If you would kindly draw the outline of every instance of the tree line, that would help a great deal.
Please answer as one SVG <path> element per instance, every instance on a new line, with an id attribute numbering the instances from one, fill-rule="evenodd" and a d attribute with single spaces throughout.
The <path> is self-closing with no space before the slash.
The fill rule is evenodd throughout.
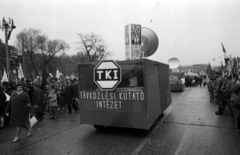
<path id="1" fill-rule="evenodd" d="M 10 69 L 11 75 L 17 75 L 17 71 L 20 63 L 21 63 L 23 69 L 24 75 L 27 79 L 32 79 L 38 77 L 42 77 L 42 85 L 46 85 L 46 79 L 49 73 L 55 74 L 57 68 L 64 76 L 68 76 L 73 74 L 77 75 L 77 64 L 79 63 L 94 62 L 110 58 L 113 51 L 109 51 L 104 40 L 101 36 L 93 33 L 80 33 L 76 34 L 78 38 L 77 37 L 76 44 L 76 54 L 68 55 L 67 53 L 70 47 L 64 40 L 58 39 L 50 39 L 44 34 L 39 30 L 30 28 L 23 30 L 16 35 L 15 46 L 9 45 L 9 55 Z M 0 39 L 0 73 L 3 73 L 3 68 L 5 68 L 6 62 L 6 52 L 5 45 Z"/>

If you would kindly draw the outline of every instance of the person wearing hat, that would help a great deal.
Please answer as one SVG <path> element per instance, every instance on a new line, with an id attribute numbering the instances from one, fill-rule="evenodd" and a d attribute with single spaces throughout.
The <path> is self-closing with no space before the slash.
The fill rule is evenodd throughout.
<path id="1" fill-rule="evenodd" d="M 223 93 L 225 98 L 228 114 L 231 116 L 233 116 L 233 110 L 230 104 L 230 99 L 231 91 L 233 83 L 231 76 L 231 74 L 229 74 L 229 71 L 225 71 L 224 75 L 224 79 L 223 84 L 221 88 L 221 90 Z"/>
<path id="2" fill-rule="evenodd" d="M 215 100 L 218 106 L 218 111 L 215 112 L 216 115 L 221 115 L 223 114 L 224 100 L 224 96 L 221 90 L 222 84 L 223 84 L 223 80 L 221 76 L 220 77 L 220 72 L 216 70 L 213 70 L 213 81 L 214 79 L 213 85 L 213 89 Z"/>
<path id="3" fill-rule="evenodd" d="M 22 127 L 28 130 L 28 134 L 27 135 L 28 137 L 31 136 L 32 129 L 30 128 L 29 123 L 29 114 L 30 116 L 33 112 L 33 111 L 30 100 L 28 94 L 23 91 L 23 84 L 19 81 L 16 86 L 16 89 L 18 90 L 12 92 L 10 100 L 5 110 L 6 115 L 9 116 L 9 112 L 11 111 L 11 117 L 10 124 L 16 126 L 16 135 L 13 141 L 14 142 L 16 142 L 20 140 L 20 135 Z"/>
<path id="4" fill-rule="evenodd" d="M 71 114 L 72 112 L 72 107 L 75 111 L 76 113 L 78 109 L 76 106 L 73 94 L 73 88 L 74 90 L 73 86 L 74 88 L 73 84 L 73 80 L 68 79 L 67 82 L 68 85 L 65 87 L 65 96 L 64 100 L 65 98 L 65 103 L 67 104 L 68 110 L 68 114 Z"/>

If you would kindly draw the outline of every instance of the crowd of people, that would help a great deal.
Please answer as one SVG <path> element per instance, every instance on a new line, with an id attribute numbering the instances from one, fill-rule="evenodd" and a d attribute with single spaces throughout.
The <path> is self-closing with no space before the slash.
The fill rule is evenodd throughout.
<path id="1" fill-rule="evenodd" d="M 205 73 L 201 72 L 202 73 L 194 73 L 190 71 L 189 73 L 185 74 L 185 86 L 188 87 L 199 85 L 200 87 L 204 86 L 205 87 L 207 83 L 206 78 L 206 77 Z"/>
<path id="2" fill-rule="evenodd" d="M 49 119 L 57 119 L 59 114 L 64 113 L 71 114 L 73 110 L 76 112 L 79 110 L 78 93 L 78 80 L 75 78 L 69 79 L 59 82 L 56 78 L 52 78 L 47 84 L 44 92 L 40 88 L 40 83 L 39 79 L 29 80 L 21 80 L 16 83 L 12 82 L 13 83 L 4 82 L 0 87 L 0 129 L 4 127 L 4 120 L 10 118 L 10 124 L 16 126 L 16 135 L 12 142 L 16 142 L 20 140 L 20 135 L 22 127 L 28 131 L 27 136 L 31 136 L 32 129 L 29 125 L 29 115 L 34 115 L 39 123 L 42 119 L 47 111 L 50 115 Z M 235 117 L 237 132 L 240 132 L 240 69 L 238 74 L 234 75 L 230 74 L 227 70 L 222 76 L 220 71 L 214 70 L 212 75 L 207 84 L 206 74 L 199 74 L 195 73 L 185 75 L 185 85 L 188 87 L 195 85 L 203 86 L 207 85 L 210 96 L 210 102 L 215 102 L 218 106 L 218 111 L 215 112 L 216 115 L 222 115 L 224 110 L 226 110 L 227 114 Z M 10 100 L 6 102 L 8 94 L 10 96 Z"/>
<path id="3" fill-rule="evenodd" d="M 78 79 L 74 78 L 59 82 L 56 78 L 52 78 L 46 86 L 46 91 L 43 92 L 40 88 L 40 83 L 39 79 L 30 80 L 26 80 L 22 79 L 21 81 L 8 83 L 9 82 L 4 82 L 0 87 L 0 122 L 1 120 L 0 129 L 4 128 L 4 121 L 9 119 L 10 124 L 16 126 L 16 135 L 13 141 L 14 143 L 20 140 L 21 129 L 25 128 L 28 132 L 27 136 L 31 136 L 32 129 L 29 125 L 29 116 L 35 116 L 39 123 L 42 120 L 46 112 L 50 113 L 49 119 L 57 119 L 59 114 L 64 113 L 71 114 L 73 108 L 76 114 L 79 110 L 78 97 Z M 7 100 L 7 96 L 9 96 L 11 100 Z"/>
<path id="4" fill-rule="evenodd" d="M 240 134 L 240 69 L 237 74 L 234 75 L 230 73 L 226 70 L 223 76 L 220 71 L 216 70 L 213 70 L 213 76 L 210 77 L 210 81 L 208 83 L 208 88 L 210 95 L 210 102 L 215 102 L 218 106 L 218 111 L 215 112 L 216 115 L 222 115 L 224 110 L 226 110 L 228 115 L 235 117 L 235 121 L 238 134 L 239 132 Z"/>
<path id="5" fill-rule="evenodd" d="M 213 70 L 212 75 L 208 76 L 204 73 L 194 73 L 190 71 L 189 73 L 185 74 L 185 85 L 186 87 L 199 86 L 207 86 L 210 96 L 210 102 L 215 102 L 218 106 L 218 110 L 214 113 L 217 115 L 223 115 L 223 111 L 227 111 L 225 112 L 230 116 L 235 118 L 236 127 L 238 132 L 240 133 L 240 68 L 236 75 L 228 71 L 225 71 L 224 74 L 219 70 Z"/>

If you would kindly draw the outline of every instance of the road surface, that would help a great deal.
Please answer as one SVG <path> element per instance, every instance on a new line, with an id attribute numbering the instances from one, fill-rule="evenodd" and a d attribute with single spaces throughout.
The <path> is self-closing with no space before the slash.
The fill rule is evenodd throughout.
<path id="1" fill-rule="evenodd" d="M 4 129 L 0 130 L 0 154 L 33 155 L 162 155 L 220 155 L 240 155 L 240 134 L 236 132 L 234 118 L 229 116 L 224 110 L 224 115 L 220 116 L 214 115 L 217 108 L 216 104 L 209 102 L 209 95 L 206 87 L 193 87 L 185 88 L 185 92 L 176 92 L 172 93 L 172 104 L 164 113 L 164 115 L 157 120 L 152 129 L 147 132 L 141 130 L 121 128 L 109 127 L 102 131 L 97 131 L 92 125 L 80 124 L 80 118 L 79 113 L 67 114 L 61 114 L 57 120 L 49 120 L 47 112 L 43 121 L 39 122 L 34 128 L 33 135 L 27 138 L 27 131 L 22 131 L 21 140 L 16 143 L 11 143 L 15 135 L 15 128 L 11 126 L 7 125 Z"/>

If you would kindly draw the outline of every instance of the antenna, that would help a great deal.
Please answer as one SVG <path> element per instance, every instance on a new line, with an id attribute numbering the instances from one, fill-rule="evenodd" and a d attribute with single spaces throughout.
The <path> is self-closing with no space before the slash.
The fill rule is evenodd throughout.
<path id="1" fill-rule="evenodd" d="M 170 60 L 169 58 L 168 65 L 169 63 L 169 68 L 173 70 L 175 70 L 180 66 L 180 62 L 179 59 L 175 58 L 171 58 Z"/>

